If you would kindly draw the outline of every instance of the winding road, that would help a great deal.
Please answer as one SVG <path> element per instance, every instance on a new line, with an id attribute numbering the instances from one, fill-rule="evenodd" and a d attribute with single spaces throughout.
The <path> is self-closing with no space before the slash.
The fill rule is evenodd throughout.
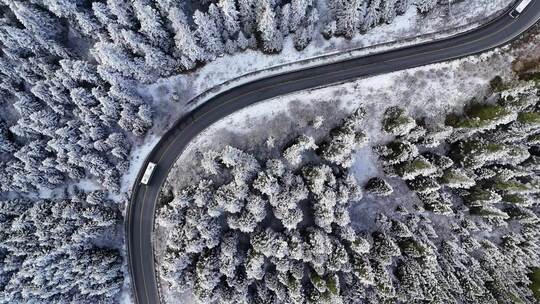
<path id="1" fill-rule="evenodd" d="M 152 240 L 155 209 L 161 188 L 176 160 L 193 138 L 206 128 L 226 116 L 252 104 L 285 94 L 325 85 L 353 80 L 357 78 L 376 75 L 454 59 L 483 52 L 508 43 L 533 26 L 540 18 L 540 0 L 533 0 L 520 16 L 514 20 L 506 13 L 487 24 L 478 28 L 449 38 L 379 53 L 371 55 L 299 70 L 256 80 L 230 89 L 209 99 L 189 114 L 178 121 L 163 137 L 147 157 L 136 180 L 126 215 L 126 226 L 129 264 L 135 303 L 159 303 L 160 299 L 154 261 Z M 148 185 L 143 185 L 139 183 L 149 161 L 157 164 L 155 172 Z"/>

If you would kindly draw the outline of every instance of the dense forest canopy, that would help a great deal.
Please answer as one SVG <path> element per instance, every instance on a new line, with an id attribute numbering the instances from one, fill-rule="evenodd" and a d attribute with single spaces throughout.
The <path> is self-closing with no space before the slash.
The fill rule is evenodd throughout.
<path id="1" fill-rule="evenodd" d="M 494 87 L 494 92 L 483 101 L 472 101 L 461 114 L 449 114 L 444 123 L 430 118 L 415 118 L 399 107 L 389 107 L 381 118 L 382 131 L 391 139 L 372 146 L 383 170 L 364 185 L 358 184 L 350 168 L 355 163 L 355 151 L 374 139 L 363 126 L 364 109 L 357 109 L 320 140 L 302 134 L 284 147 L 271 147 L 268 153 L 259 153 L 255 156 L 229 145 L 218 151 L 200 151 L 199 166 L 205 170 L 199 182 L 164 194 L 157 222 L 165 231 L 165 251 L 160 260 L 161 276 L 171 291 L 192 294 L 196 303 L 421 303 L 536 303 L 529 276 L 539 267 L 540 224 L 538 204 L 540 200 L 539 160 L 540 104 L 538 83 L 532 81 Z M 373 203 L 375 223 L 372 227 L 360 222 L 353 216 L 355 208 Z M 388 206 L 375 205 L 378 199 Z M 413 192 L 413 196 L 404 195 L 404 191 Z M 394 188 L 402 188 L 394 195 Z"/>
<path id="2" fill-rule="evenodd" d="M 68 199 L 43 199 L 35 200 L 23 199 L 0 201 L 0 303 L 109 303 L 114 302 L 123 283 L 122 257 L 119 250 L 107 244 L 115 242 L 109 238 L 116 236 L 120 217 L 117 207 L 112 201 L 107 200 L 105 192 L 93 192 L 86 194 L 77 191 Z"/>
<path id="3" fill-rule="evenodd" d="M 163 278 L 172 290 L 192 293 L 197 302 L 242 303 L 408 303 L 419 301 L 442 303 L 486 303 L 535 302 L 528 275 L 540 266 L 538 251 L 540 231 L 538 213 L 540 195 L 538 134 L 540 126 L 538 85 L 534 82 L 520 82 L 497 89 L 482 102 L 472 101 L 461 114 L 450 114 L 443 123 L 435 118 L 413 118 L 403 108 L 389 107 L 382 117 L 382 130 L 392 138 L 373 147 L 384 170 L 360 186 L 349 169 L 355 160 L 355 151 L 372 139 L 361 127 L 365 111 L 358 109 L 336 126 L 320 141 L 303 134 L 284 147 L 274 147 L 281 151 L 278 158 L 267 158 L 263 152 L 256 157 L 229 145 L 218 151 L 204 151 L 198 159 L 205 172 L 200 182 L 164 195 L 163 206 L 158 213 L 158 224 L 166 230 L 166 249 L 160 265 Z M 351 212 L 358 205 L 371 203 L 382 196 L 397 201 L 395 210 L 384 208 L 374 212 L 376 226 L 356 225 Z M 416 195 L 412 198 L 392 196 L 393 188 L 403 184 Z M 362 186 L 369 199 L 362 200 Z"/>
<path id="4" fill-rule="evenodd" d="M 180 73 L 188 73 L 218 57 L 251 49 L 267 53 L 280 53 L 286 39 L 291 39 L 296 49 L 303 50 L 318 34 L 328 38 L 342 36 L 350 39 L 413 9 L 424 15 L 437 6 L 437 0 L 222 0 L 216 1 L 132 0 L 0 0 L 0 219 L 0 303 L 108 303 L 116 301 L 123 282 L 123 259 L 118 247 L 120 215 L 117 202 L 111 202 L 111 193 L 119 194 L 134 143 L 141 140 L 153 126 L 153 106 L 137 88 Z M 188 254 L 173 246 L 163 271 L 172 284 L 194 287 L 200 295 L 219 286 L 222 298 L 237 299 L 255 279 L 260 296 L 302 299 L 302 294 L 318 301 L 322 297 L 356 299 L 360 297 L 390 298 L 396 293 L 403 297 L 431 297 L 423 289 L 434 281 L 415 271 L 420 267 L 440 267 L 452 275 L 454 263 L 432 264 L 437 247 L 450 258 L 461 253 L 460 265 L 473 265 L 483 270 L 478 277 L 453 279 L 452 286 L 471 283 L 473 291 L 463 291 L 468 297 L 489 294 L 476 283 L 491 275 L 495 284 L 505 284 L 510 292 L 492 297 L 507 299 L 507 294 L 528 300 L 531 295 L 516 282 L 526 283 L 524 267 L 513 270 L 511 280 L 503 283 L 481 258 L 470 257 L 460 247 L 461 240 L 449 240 L 446 248 L 432 245 L 429 219 L 405 215 L 398 219 L 380 219 L 382 230 L 378 235 L 358 235 L 350 226 L 347 208 L 359 198 L 360 189 L 346 170 L 353 160 L 354 146 L 366 140 L 358 128 L 361 110 L 334 132 L 323 145 L 304 135 L 284 151 L 281 159 L 264 162 L 232 147 L 207 157 L 204 167 L 221 173 L 226 166 L 235 180 L 222 184 L 207 178 L 185 192 L 183 199 L 193 200 L 199 209 L 188 209 L 177 200 L 166 207 L 179 218 L 170 219 L 177 237 L 190 232 Z M 491 170 L 484 175 L 451 166 L 484 166 L 483 158 L 470 154 L 479 147 L 490 152 L 488 165 L 503 155 L 530 171 L 538 162 L 530 147 L 538 144 L 533 134 L 514 148 L 485 144 L 490 138 L 455 142 L 457 154 L 446 157 L 419 154 L 410 138 L 379 149 L 383 160 L 394 152 L 401 161 L 388 163 L 419 194 L 429 211 L 449 215 L 452 209 L 439 187 L 465 188 L 468 207 L 500 224 L 515 219 L 517 213 L 529 222 L 522 227 L 531 231 L 505 240 L 505 245 L 486 243 L 495 259 L 510 259 L 528 267 L 537 259 L 531 249 L 535 242 L 535 184 L 525 173 Z M 418 123 L 399 108 L 388 112 L 387 131 L 401 138 L 415 134 L 430 144 L 439 144 L 448 128 L 422 138 Z M 481 127 L 537 121 L 531 103 L 528 110 L 516 116 L 508 113 L 509 108 L 494 109 L 496 119 L 481 123 L 451 118 L 447 124 L 457 130 L 461 125 Z M 387 266 L 393 256 L 407 262 L 400 268 L 404 277 L 417 275 L 428 283 L 395 290 Z M 388 178 L 375 177 L 365 188 L 372 195 L 389 196 L 394 189 Z M 256 232 L 259 242 L 237 257 L 234 244 L 249 244 L 241 236 Z M 296 261 L 288 260 L 293 253 L 286 240 L 292 239 L 312 255 L 296 255 Z M 198 227 L 191 220 L 181 232 L 173 220 L 202 217 Z M 484 189 L 498 173 L 511 177 L 498 183 L 496 189 Z M 359 289 L 344 286 L 381 286 L 365 294 L 352 294 Z M 248 276 L 234 270 L 249 255 Z M 323 164 L 306 166 L 304 155 L 323 160 Z M 317 203 L 313 213 L 304 214 L 308 197 Z M 270 216 L 281 223 L 276 233 L 266 219 Z M 215 277 L 217 255 L 223 258 L 220 276 Z M 88 181 L 96 181 L 101 190 L 83 189 Z M 226 218 L 218 227 L 228 229 L 227 234 L 216 228 L 216 217 Z M 524 202 L 519 208 L 507 209 L 509 201 Z M 274 268 L 266 277 L 262 267 L 271 263 Z M 337 248 L 334 256 L 323 255 L 328 247 Z M 295 288 L 293 293 L 283 285 L 285 279 Z M 260 253 L 278 246 L 271 256 Z M 199 206 L 212 196 L 212 206 Z M 280 273 L 290 269 L 294 275 L 285 277 Z M 531 133 L 536 129 L 527 124 L 523 130 Z M 404 245 L 412 251 L 422 249 L 419 253 L 405 253 Z M 308 234 L 312 241 L 306 245 L 302 239 Z M 488 205 L 487 199 L 495 199 L 497 206 Z M 309 276 L 302 276 L 301 269 L 309 269 Z M 406 230 L 399 236 L 390 229 Z M 421 237 L 409 240 L 411 232 Z M 355 257 L 347 264 L 346 256 Z"/>

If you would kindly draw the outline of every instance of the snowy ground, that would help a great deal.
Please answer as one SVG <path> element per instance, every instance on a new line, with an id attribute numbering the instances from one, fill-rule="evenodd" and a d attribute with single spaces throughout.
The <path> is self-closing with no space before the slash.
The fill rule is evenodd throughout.
<path id="1" fill-rule="evenodd" d="M 201 100 L 220 91 L 243 82 L 264 76 L 312 65 L 317 65 L 370 53 L 445 37 L 469 30 L 497 16 L 511 4 L 514 0 L 471 0 L 462 1 L 436 9 L 425 17 L 419 16 L 414 5 L 403 15 L 396 18 L 393 23 L 376 27 L 365 34 L 356 36 L 351 40 L 340 38 L 324 39 L 321 35 L 317 35 L 313 42 L 301 52 L 295 50 L 291 39 L 286 39 L 283 50 L 280 54 L 270 55 L 251 50 L 230 56 L 222 57 L 189 74 L 184 74 L 161 80 L 151 86 L 139 88 L 141 93 L 151 98 L 154 103 L 160 104 L 157 110 L 160 119 L 154 129 L 158 132 L 166 130 L 167 126 L 192 108 L 197 103 L 186 104 L 195 98 Z"/>
<path id="2" fill-rule="evenodd" d="M 353 169 L 359 184 L 363 185 L 368 178 L 380 175 L 381 169 L 372 150 L 373 146 L 385 141 L 389 138 L 381 132 L 381 118 L 385 109 L 390 106 L 399 106 L 405 108 L 416 118 L 423 116 L 440 121 L 446 113 L 459 111 L 473 98 L 483 98 L 489 89 L 489 80 L 498 75 L 507 81 L 515 77 L 512 71 L 516 56 L 528 55 L 536 58 L 540 56 L 538 48 L 530 48 L 529 41 L 522 41 L 520 45 L 512 49 L 507 47 L 479 56 L 407 70 L 332 86 L 324 87 L 280 97 L 254 105 L 233 114 L 211 126 L 196 138 L 180 157 L 170 176 L 181 177 L 167 187 L 181 188 L 190 182 L 197 179 L 198 169 L 192 161 L 198 151 L 210 149 L 219 149 L 227 144 L 241 148 L 257 156 L 266 149 L 264 144 L 269 136 L 276 138 L 276 147 L 282 146 L 302 132 L 316 137 L 320 136 L 342 119 L 345 115 L 358 106 L 363 106 L 369 114 L 363 126 L 370 138 L 369 145 L 358 151 Z M 401 180 L 391 178 L 390 182 L 396 191 L 391 196 L 381 199 L 366 195 L 351 211 L 351 215 L 359 229 L 366 231 L 373 227 L 375 215 L 383 210 L 387 212 L 404 203 L 411 204 L 418 200 Z M 323 116 L 326 120 L 322 128 L 316 131 L 309 124 L 317 116 Z M 163 250 L 159 240 L 164 236 L 158 227 L 155 248 L 158 261 Z M 178 295 L 168 290 L 163 290 L 163 294 L 167 300 L 174 301 Z M 435 215 L 433 219 L 438 225 L 444 225 L 446 218 Z"/>

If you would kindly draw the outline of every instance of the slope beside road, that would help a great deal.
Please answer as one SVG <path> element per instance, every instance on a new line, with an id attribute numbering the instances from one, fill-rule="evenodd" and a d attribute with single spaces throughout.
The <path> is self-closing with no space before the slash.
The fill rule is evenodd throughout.
<path id="1" fill-rule="evenodd" d="M 285 73 L 253 81 L 233 88 L 211 98 L 180 120 L 165 134 L 147 157 L 136 180 L 126 214 L 126 227 L 129 264 L 135 303 L 159 303 L 160 299 L 154 260 L 152 237 L 153 233 L 155 209 L 160 194 L 160 190 L 176 160 L 193 138 L 206 128 L 231 113 L 258 102 L 282 95 L 311 88 L 353 80 L 357 78 L 387 73 L 468 56 L 492 49 L 510 42 L 530 28 L 540 19 L 540 0 L 534 0 L 518 18 L 512 18 L 506 13 L 481 27 L 449 38 L 329 64 Z M 154 174 L 147 186 L 139 182 L 149 161 L 157 164 Z"/>

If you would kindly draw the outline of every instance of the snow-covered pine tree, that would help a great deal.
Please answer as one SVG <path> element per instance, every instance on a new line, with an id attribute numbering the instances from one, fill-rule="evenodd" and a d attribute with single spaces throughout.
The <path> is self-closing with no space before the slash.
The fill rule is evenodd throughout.
<path id="1" fill-rule="evenodd" d="M 379 24 L 381 18 L 380 13 L 381 0 L 370 0 L 368 5 L 367 6 L 366 11 L 363 22 L 362 22 L 361 26 L 361 30 L 365 32 Z"/>
<path id="2" fill-rule="evenodd" d="M 220 8 L 221 14 L 223 17 L 223 24 L 227 32 L 229 37 L 234 37 L 236 33 L 240 30 L 239 13 L 236 7 L 235 0 L 220 0 L 218 3 L 218 7 Z"/>
<path id="3" fill-rule="evenodd" d="M 262 43 L 262 47 L 263 51 L 272 53 L 281 51 L 283 44 L 283 36 L 281 32 L 278 27 L 278 21 L 276 18 L 274 10 L 270 0 L 257 0 L 256 17 L 257 30 L 260 37 Z"/>
<path id="4" fill-rule="evenodd" d="M 336 27 L 335 33 L 338 35 L 342 35 L 350 39 L 355 35 L 357 30 L 364 22 L 364 18 L 368 1 L 360 0 L 340 0 L 333 3 Z"/>
<path id="5" fill-rule="evenodd" d="M 174 38 L 175 46 L 173 53 L 173 55 L 179 59 L 182 66 L 185 70 L 189 70 L 195 67 L 196 61 L 202 60 L 206 59 L 204 50 L 199 46 L 194 34 L 189 27 L 186 20 L 186 17 L 182 11 L 176 7 L 170 9 L 168 17 L 174 30 L 175 34 Z"/>
<path id="6" fill-rule="evenodd" d="M 425 14 L 432 10 L 437 4 L 437 0 L 415 0 L 415 4 L 417 8 L 417 9 L 421 14 Z"/>
<path id="7" fill-rule="evenodd" d="M 194 22 L 197 26 L 196 34 L 198 38 L 202 45 L 208 53 L 214 56 L 221 55 L 224 51 L 224 44 L 221 37 L 221 31 L 217 26 L 215 21 L 208 13 L 204 13 L 198 10 L 194 14 Z"/>
<path id="8" fill-rule="evenodd" d="M 395 6 L 397 15 L 401 15 L 405 13 L 409 7 L 411 3 L 411 0 L 396 0 Z"/>
<path id="9" fill-rule="evenodd" d="M 392 23 L 397 14 L 397 7 L 396 9 L 397 0 L 382 0 L 381 5 L 381 10 L 380 8 L 381 14 L 381 21 L 386 23 L 388 24 Z"/>

